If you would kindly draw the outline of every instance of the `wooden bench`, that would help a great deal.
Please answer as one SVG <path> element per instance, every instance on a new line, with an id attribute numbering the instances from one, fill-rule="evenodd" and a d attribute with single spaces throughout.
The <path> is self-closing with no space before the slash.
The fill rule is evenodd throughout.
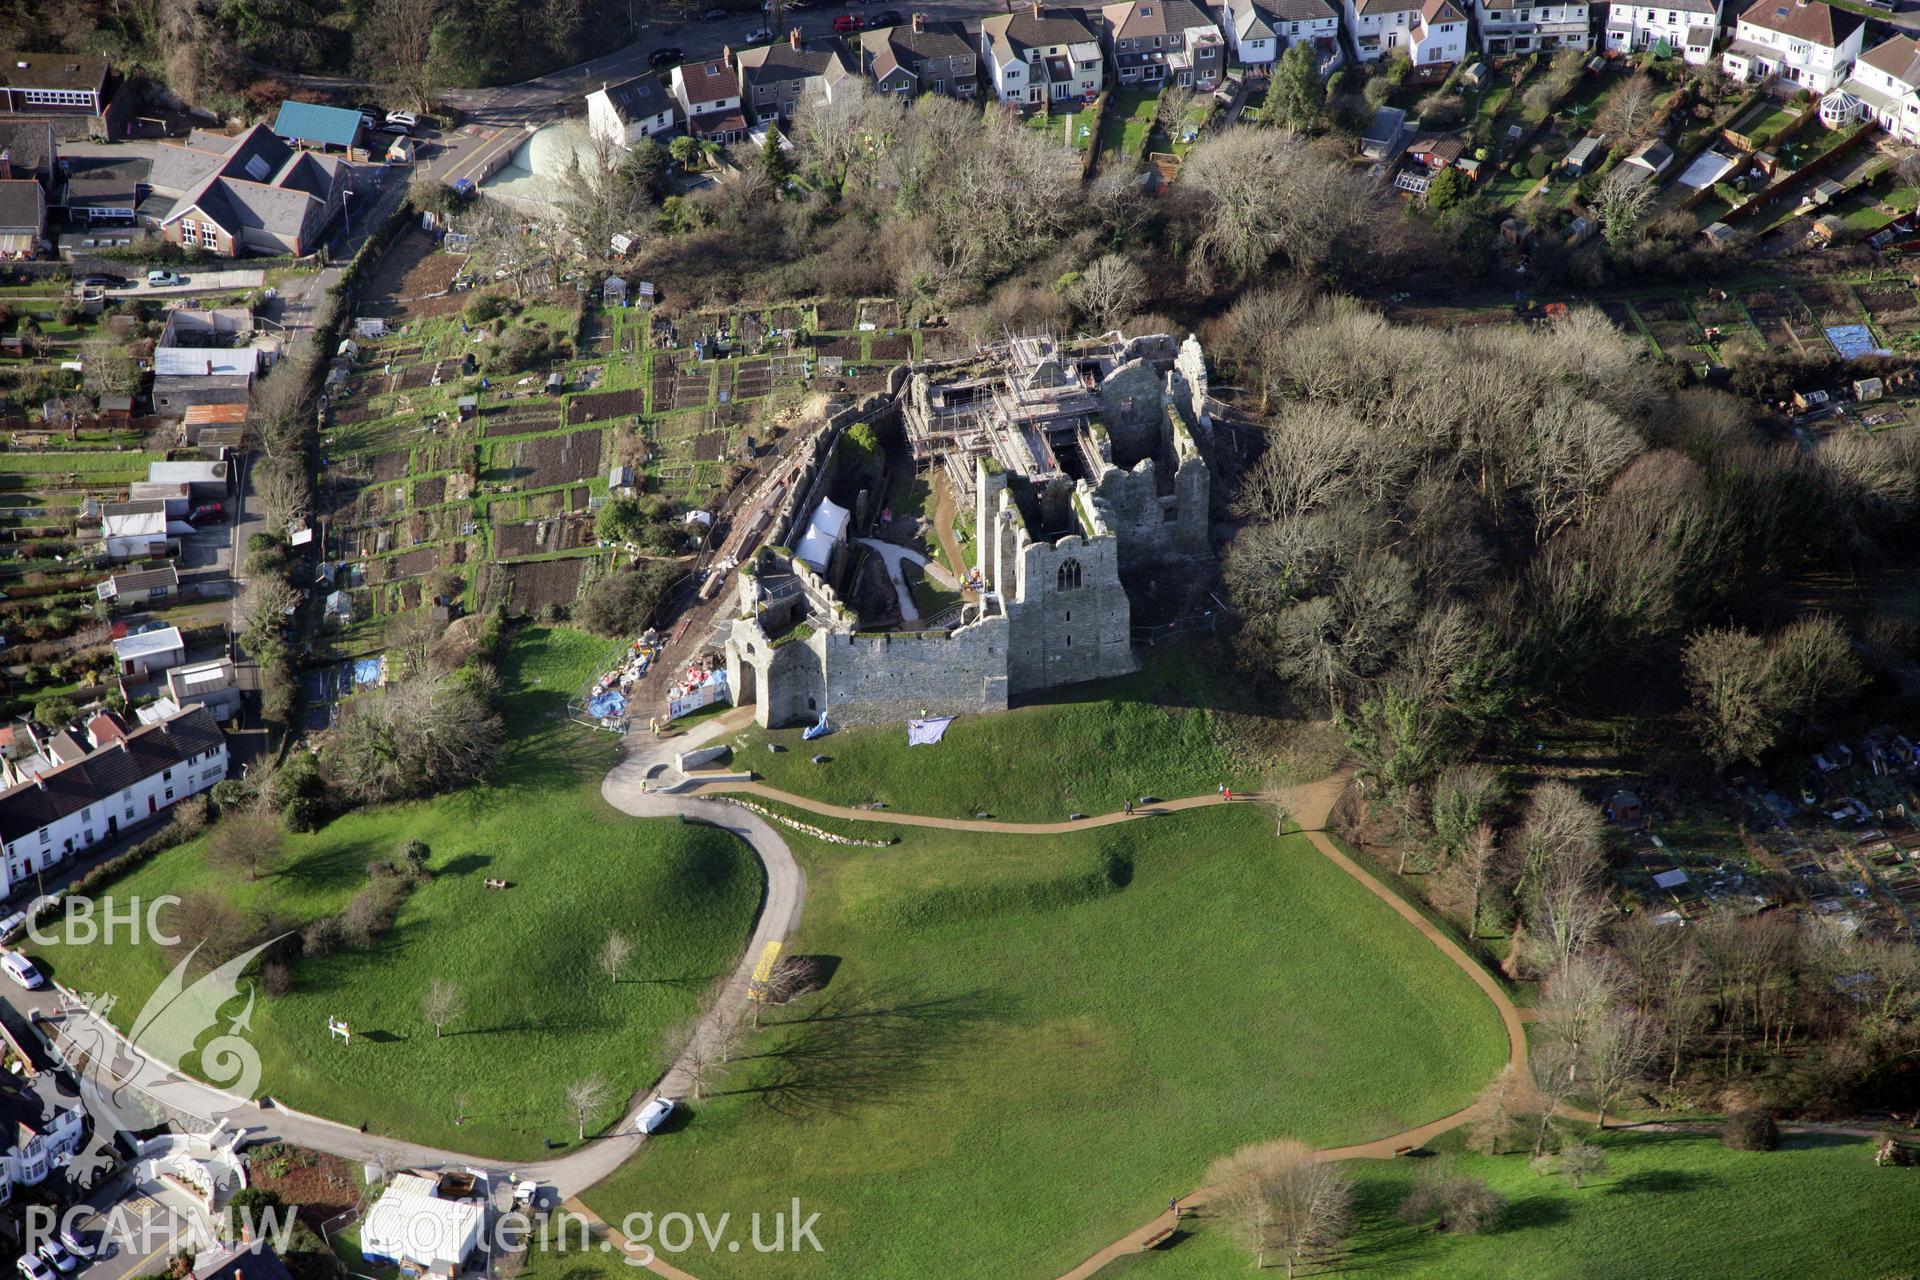
<path id="1" fill-rule="evenodd" d="M 1144 1252 L 1158 1249 L 1170 1242 L 1178 1229 L 1177 1225 L 1164 1228 L 1151 1235 L 1141 1243 L 1140 1251 Z"/>

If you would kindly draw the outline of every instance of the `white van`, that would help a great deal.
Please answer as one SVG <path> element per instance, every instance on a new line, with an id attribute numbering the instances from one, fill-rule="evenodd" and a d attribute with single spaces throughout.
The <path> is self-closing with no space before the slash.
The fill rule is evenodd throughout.
<path id="1" fill-rule="evenodd" d="M 19 952 L 6 952 L 0 959 L 0 969 L 4 969 L 7 976 L 25 989 L 36 990 L 45 985 L 45 978 L 28 958 Z"/>

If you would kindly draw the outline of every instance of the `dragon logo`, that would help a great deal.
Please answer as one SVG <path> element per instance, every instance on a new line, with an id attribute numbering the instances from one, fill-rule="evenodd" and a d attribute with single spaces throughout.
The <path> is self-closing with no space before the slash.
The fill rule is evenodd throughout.
<path id="1" fill-rule="evenodd" d="M 115 1133 L 131 1135 L 165 1124 L 171 1113 L 155 1092 L 186 1079 L 184 1065 L 197 1059 L 197 1077 L 223 1091 L 250 1100 L 258 1088 L 261 1070 L 258 1052 L 246 1038 L 256 997 L 250 983 L 243 994 L 240 977 L 261 953 L 281 940 L 276 937 L 224 963 L 188 985 L 187 974 L 199 946 L 179 962 L 143 1006 L 124 1039 L 105 1021 L 115 998 L 84 996 L 68 1001 L 58 1037 L 62 1053 L 78 1074 L 81 1100 L 92 1123 L 88 1147 L 75 1156 L 69 1172 L 78 1186 L 88 1186 L 115 1163 L 112 1145 Z M 244 993 L 245 1003 L 236 1013 L 228 1010 Z"/>

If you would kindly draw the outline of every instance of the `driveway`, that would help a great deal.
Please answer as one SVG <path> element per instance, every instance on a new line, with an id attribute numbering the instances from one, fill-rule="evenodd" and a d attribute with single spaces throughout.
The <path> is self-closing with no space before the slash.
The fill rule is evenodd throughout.
<path id="1" fill-rule="evenodd" d="M 183 283 L 169 286 L 148 286 L 143 278 L 124 287 L 106 289 L 105 293 L 111 297 L 152 297 L 185 296 L 203 293 L 235 291 L 263 287 L 266 273 L 259 269 L 203 270 L 180 273 Z"/>

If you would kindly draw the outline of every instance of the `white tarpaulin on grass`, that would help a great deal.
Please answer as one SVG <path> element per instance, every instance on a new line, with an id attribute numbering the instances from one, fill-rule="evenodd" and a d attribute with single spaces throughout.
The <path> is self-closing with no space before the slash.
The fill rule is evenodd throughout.
<path id="1" fill-rule="evenodd" d="M 909 745 L 928 745 L 937 744 L 942 738 L 949 725 L 953 722 L 954 716 L 921 719 L 910 719 L 909 724 Z"/>
<path id="2" fill-rule="evenodd" d="M 1694 190 L 1710 187 L 1739 165 L 1738 161 L 1714 149 L 1709 149 L 1696 158 L 1678 178 L 1679 184 Z"/>

